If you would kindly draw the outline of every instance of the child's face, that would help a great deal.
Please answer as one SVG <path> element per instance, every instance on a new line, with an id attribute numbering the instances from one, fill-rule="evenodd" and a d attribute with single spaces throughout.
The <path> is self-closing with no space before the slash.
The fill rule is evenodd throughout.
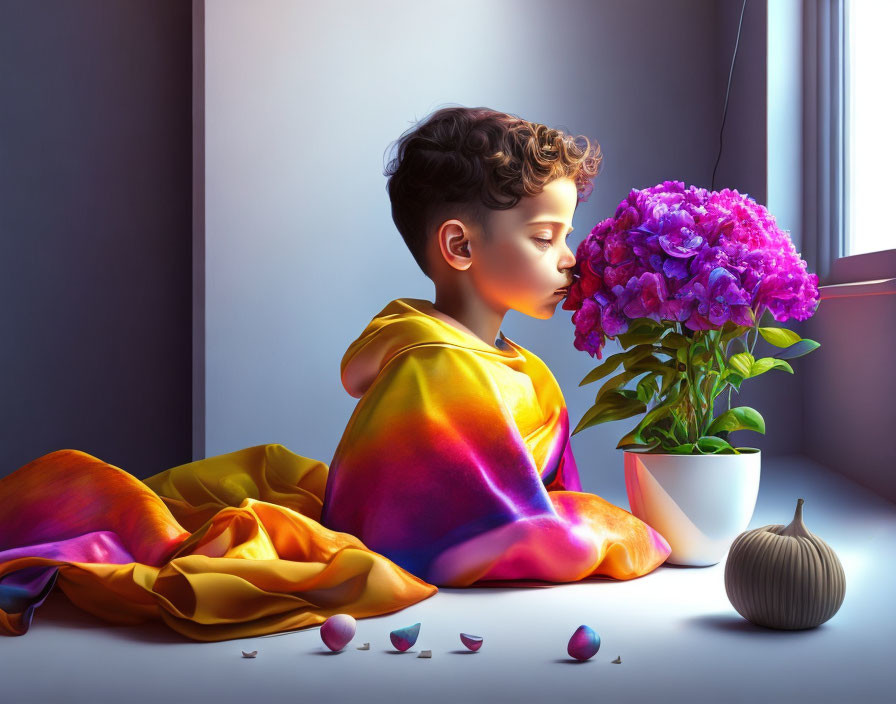
<path id="1" fill-rule="evenodd" d="M 500 310 L 513 309 L 536 318 L 550 318 L 565 296 L 554 292 L 561 287 L 568 286 L 572 281 L 571 269 L 576 262 L 575 255 L 566 242 L 577 202 L 577 189 L 573 179 L 563 178 L 550 181 L 538 195 L 524 198 L 512 209 L 491 211 L 488 229 L 491 237 L 485 241 L 478 232 L 470 232 L 471 260 L 467 273 L 473 277 L 478 294 L 494 308 Z"/>

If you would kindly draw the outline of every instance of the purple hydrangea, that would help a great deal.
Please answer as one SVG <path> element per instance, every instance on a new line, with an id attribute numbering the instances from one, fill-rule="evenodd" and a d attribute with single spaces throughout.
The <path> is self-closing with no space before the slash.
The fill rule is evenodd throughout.
<path id="1" fill-rule="evenodd" d="M 577 249 L 574 282 L 561 308 L 574 311 L 575 347 L 600 359 L 606 338 L 626 332 L 632 319 L 647 317 L 659 322 L 680 323 L 693 331 L 720 329 L 728 320 L 740 325 L 752 325 L 750 309 L 757 320 L 767 308 L 778 322 L 793 318 L 804 321 L 814 313 L 819 301 L 817 274 L 809 274 L 787 233 L 781 230 L 768 210 L 747 195 L 734 190 L 711 191 L 693 186 L 687 189 L 682 181 L 666 181 L 651 188 L 631 191 L 612 216 L 598 223 Z"/>

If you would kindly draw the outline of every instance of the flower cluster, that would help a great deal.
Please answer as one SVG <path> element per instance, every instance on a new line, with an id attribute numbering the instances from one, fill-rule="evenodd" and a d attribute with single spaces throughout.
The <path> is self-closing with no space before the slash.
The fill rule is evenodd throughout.
<path id="1" fill-rule="evenodd" d="M 818 275 L 807 273 L 806 266 L 786 232 L 782 231 L 766 208 L 747 195 L 734 190 L 710 191 L 692 186 L 686 190 L 682 181 L 666 181 L 651 188 L 631 191 L 619 205 L 614 215 L 598 223 L 577 249 L 574 282 L 561 308 L 574 311 L 575 347 L 600 359 L 605 339 L 626 332 L 632 319 L 648 317 L 658 322 L 681 323 L 692 331 L 719 329 L 729 320 L 739 325 L 753 325 L 767 308 L 778 322 L 793 318 L 803 321 L 811 316 L 819 303 Z"/>

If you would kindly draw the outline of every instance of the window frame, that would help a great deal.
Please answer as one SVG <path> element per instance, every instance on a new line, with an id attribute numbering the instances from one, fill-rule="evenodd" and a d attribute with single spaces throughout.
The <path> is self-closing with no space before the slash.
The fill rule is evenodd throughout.
<path id="1" fill-rule="evenodd" d="M 851 74 L 849 36 L 849 18 L 853 0 L 830 0 L 830 2 L 809 2 L 808 30 L 816 32 L 816 42 L 818 111 L 814 116 L 817 139 L 828 141 L 830 158 L 819 160 L 819 187 L 813 196 L 819 210 L 816 269 L 819 275 L 819 283 L 824 286 L 861 285 L 850 292 L 896 292 L 896 248 L 857 254 L 847 254 L 847 242 L 852 224 L 849 182 L 852 178 L 850 146 L 852 142 L 851 119 L 854 109 L 849 78 Z M 829 210 L 823 214 L 819 211 L 828 197 Z M 839 289 L 830 293 L 845 293 Z"/>

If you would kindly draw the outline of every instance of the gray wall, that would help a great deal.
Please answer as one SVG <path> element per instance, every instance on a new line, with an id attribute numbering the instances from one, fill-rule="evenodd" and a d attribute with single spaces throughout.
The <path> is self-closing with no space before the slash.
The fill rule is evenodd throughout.
<path id="1" fill-rule="evenodd" d="M 191 348 L 191 23 L 190 2 L 148 0 L 64 2 L 0 1 L 0 264 L 0 369 L 0 477 L 45 453 L 68 447 L 86 451 L 142 477 L 190 460 Z"/>
<path id="2" fill-rule="evenodd" d="M 896 416 L 893 400 L 896 393 L 896 374 L 893 363 L 893 351 L 896 347 L 896 295 L 869 295 L 823 299 L 816 315 L 804 324 L 800 334 L 820 342 L 822 346 L 807 356 L 801 374 L 802 393 L 805 403 L 803 438 L 806 455 L 869 488 L 896 503 L 896 446 L 893 442 Z"/>
<path id="3" fill-rule="evenodd" d="M 648 187 L 669 178 L 709 187 L 715 159 L 728 64 L 737 26 L 728 7 L 709 0 L 580 2 L 454 2 L 449 14 L 415 2 L 350 2 L 339 7 L 268 0 L 249 4 L 228 0 L 206 6 L 207 455 L 264 442 L 278 442 L 303 455 L 329 462 L 356 401 L 341 388 L 338 364 L 348 344 L 390 299 L 407 296 L 433 299 L 433 284 L 419 272 L 391 220 L 382 169 L 386 147 L 414 122 L 444 104 L 485 105 L 592 137 L 601 144 L 606 160 L 590 201 L 577 208 L 573 246 L 634 187 Z M 765 182 L 764 111 L 764 72 L 764 2 L 750 2 L 740 46 L 718 182 L 764 197 Z M 543 358 L 559 380 L 575 423 L 593 401 L 593 388 L 577 386 L 596 362 L 572 347 L 571 313 L 560 309 L 546 322 L 509 312 L 502 331 Z M 587 491 L 623 489 L 621 455 L 614 446 L 634 422 L 622 421 L 589 429 L 572 439 Z M 753 78 L 749 63 L 763 67 Z"/>
<path id="4" fill-rule="evenodd" d="M 191 95 L 190 2 L 132 2 L 30 3 L 0 1 L 0 149 L 0 216 L 4 301 L 0 475 L 54 448 L 78 447 L 143 476 L 190 459 L 191 425 L 195 433 L 194 458 L 264 442 L 281 442 L 300 454 L 328 461 L 356 402 L 339 384 L 339 362 L 347 345 L 389 300 L 402 296 L 433 298 L 432 284 L 419 272 L 392 224 L 382 171 L 387 145 L 409 126 L 443 104 L 486 105 L 589 136 L 601 143 L 605 164 L 590 201 L 577 209 L 573 247 L 634 187 L 646 187 L 671 178 L 710 188 L 742 0 L 560 2 L 550 5 L 551 21 L 563 30 L 561 43 L 545 43 L 543 2 L 455 3 L 456 12 L 434 21 L 428 6 L 407 2 L 353 3 L 337 11 L 297 2 L 208 2 L 206 25 L 193 49 L 208 65 Z M 732 403 L 753 406 L 767 419 L 767 435 L 740 432 L 732 440 L 775 454 L 804 452 L 886 495 L 883 469 L 893 461 L 893 448 L 873 449 L 893 421 L 891 368 L 876 350 L 893 349 L 892 327 L 872 323 L 892 319 L 893 296 L 832 300 L 811 322 L 786 324 L 824 347 L 794 362 L 795 376 L 772 372 L 747 383 Z M 743 20 L 715 186 L 737 188 L 767 205 L 801 250 L 799 103 L 800 0 L 749 0 Z M 574 424 L 590 406 L 594 389 L 577 384 L 597 362 L 572 348 L 569 312 L 559 309 L 549 322 L 509 313 L 502 330 L 544 358 L 561 383 Z M 623 498 L 621 459 L 614 445 L 634 422 L 622 421 L 589 429 L 572 439 L 587 490 Z M 192 245 L 206 263 L 195 270 L 196 399 L 191 399 L 191 153 L 204 151 L 207 184 Z M 206 138 L 191 144 L 190 99 L 206 112 Z M 538 58 L 521 69 L 522 46 L 539 48 Z M 861 458 L 841 437 L 866 437 Z M 871 349 L 855 361 L 859 333 Z"/>

